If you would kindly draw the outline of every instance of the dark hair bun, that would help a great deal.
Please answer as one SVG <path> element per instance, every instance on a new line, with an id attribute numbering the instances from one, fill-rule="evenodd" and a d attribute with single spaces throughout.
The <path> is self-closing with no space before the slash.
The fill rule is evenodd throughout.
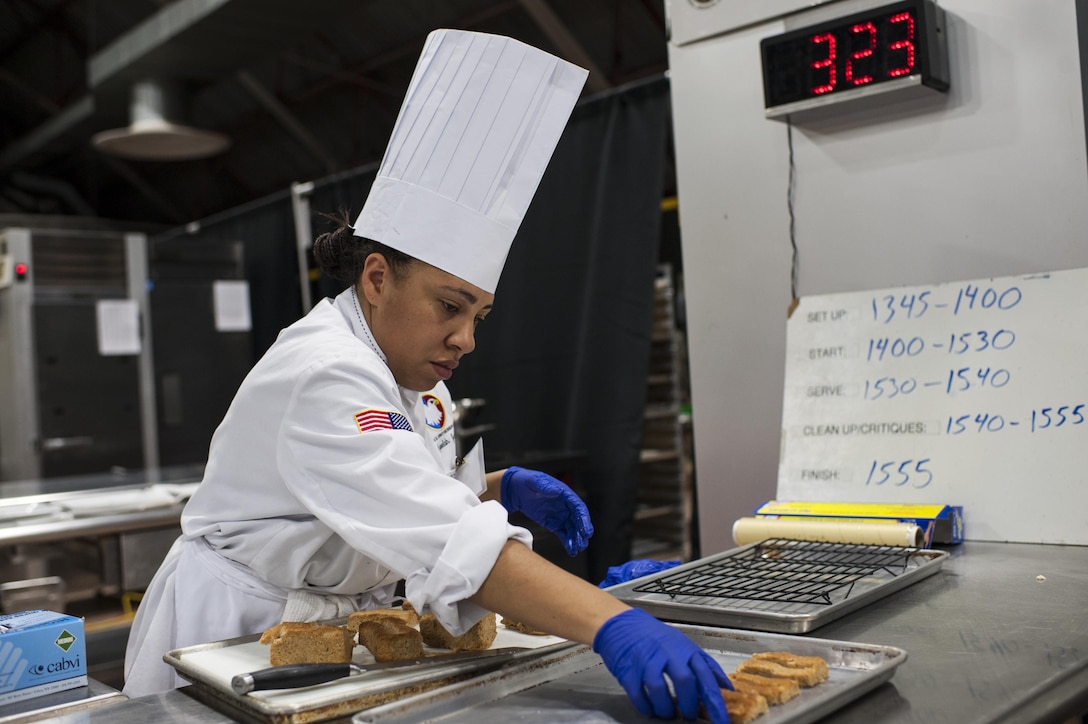
<path id="1" fill-rule="evenodd" d="M 412 257 L 368 238 L 356 236 L 346 211 L 342 211 L 339 216 L 320 214 L 337 225 L 332 231 L 322 234 L 315 239 L 312 251 L 322 273 L 331 278 L 355 284 L 361 275 L 368 257 L 375 252 L 384 256 L 396 278 L 400 279 L 414 261 Z"/>
<path id="2" fill-rule="evenodd" d="M 313 245 L 314 256 L 323 274 L 341 281 L 354 281 L 356 261 L 355 256 L 360 240 L 354 236 L 352 227 L 342 224 L 336 228 L 317 237 Z"/>

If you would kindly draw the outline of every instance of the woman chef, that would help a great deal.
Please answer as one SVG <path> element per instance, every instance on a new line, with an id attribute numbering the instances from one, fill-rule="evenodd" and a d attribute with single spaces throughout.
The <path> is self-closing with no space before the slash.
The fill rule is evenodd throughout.
<path id="1" fill-rule="evenodd" d="M 478 33 L 442 30 L 429 35 L 375 182 L 353 229 L 345 225 L 315 241 L 314 254 L 326 274 L 352 281 L 348 289 L 284 330 L 246 378 L 213 438 L 205 475 L 182 515 L 182 533 L 153 580 L 138 610 L 127 650 L 125 694 L 137 696 L 168 690 L 181 683 L 161 658 L 171 649 L 259 632 L 283 620 L 318 621 L 390 604 L 399 579 L 416 610 L 433 612 L 450 632 L 462 633 L 490 610 L 566 638 L 593 645 L 641 713 L 695 719 L 702 704 L 713 721 L 728 721 L 719 687 L 729 684 L 719 665 L 683 634 L 535 555 L 528 531 L 508 524 L 508 511 L 520 510 L 558 534 L 572 554 L 584 548 L 592 530 L 584 505 L 565 485 L 542 473 L 515 468 L 484 476 L 481 449 L 456 460 L 447 381 L 474 346 L 474 328 L 489 312 L 508 249 L 584 82 L 585 71 L 517 41 Z"/>

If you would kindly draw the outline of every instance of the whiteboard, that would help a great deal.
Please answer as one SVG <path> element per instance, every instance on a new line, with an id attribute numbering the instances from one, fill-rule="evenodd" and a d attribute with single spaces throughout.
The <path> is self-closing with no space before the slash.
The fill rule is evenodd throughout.
<path id="1" fill-rule="evenodd" d="M 782 441 L 777 489 L 778 500 L 947 504 L 963 506 L 966 539 L 1088 545 L 1088 268 L 1047 273 L 801 298 L 788 319 Z"/>

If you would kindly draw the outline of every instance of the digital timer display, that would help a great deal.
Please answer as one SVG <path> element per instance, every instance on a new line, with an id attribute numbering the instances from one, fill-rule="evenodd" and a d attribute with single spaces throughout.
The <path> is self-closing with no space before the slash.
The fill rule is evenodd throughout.
<path id="1" fill-rule="evenodd" d="M 872 94 L 876 86 L 912 77 L 912 85 L 920 84 L 939 91 L 948 89 L 947 58 L 943 34 L 943 16 L 931 0 L 906 0 L 765 39 L 761 42 L 765 107 L 769 109 L 820 99 L 823 104 L 838 96 Z"/>

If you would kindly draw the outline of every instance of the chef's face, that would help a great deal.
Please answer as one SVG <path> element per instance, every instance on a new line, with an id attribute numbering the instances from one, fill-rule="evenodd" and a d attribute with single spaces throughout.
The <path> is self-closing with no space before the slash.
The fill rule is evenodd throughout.
<path id="1" fill-rule="evenodd" d="M 381 254 L 372 254 L 367 260 L 362 276 L 362 287 L 370 308 L 370 325 L 376 341 L 386 355 L 389 366 L 400 386 L 417 391 L 431 390 L 439 380 L 449 380 L 462 357 L 475 349 L 475 327 L 493 307 L 494 295 L 437 268 L 417 260 L 395 274 Z"/>

